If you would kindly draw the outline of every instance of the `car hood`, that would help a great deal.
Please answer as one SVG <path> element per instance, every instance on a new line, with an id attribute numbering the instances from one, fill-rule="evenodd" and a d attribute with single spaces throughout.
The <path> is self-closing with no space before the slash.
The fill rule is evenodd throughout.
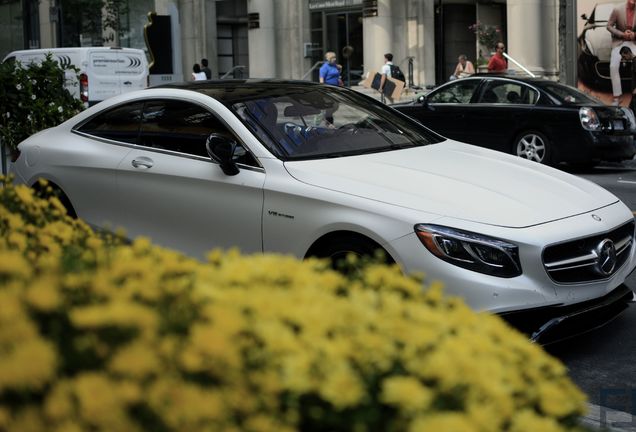
<path id="1" fill-rule="evenodd" d="M 319 187 L 424 212 L 486 224 L 509 227 L 527 227 L 587 212 L 615 203 L 619 200 L 606 190 L 588 181 L 552 168 L 495 151 L 447 140 L 441 143 L 422 147 L 340 158 L 285 162 L 285 167 L 292 176 L 302 182 Z"/>

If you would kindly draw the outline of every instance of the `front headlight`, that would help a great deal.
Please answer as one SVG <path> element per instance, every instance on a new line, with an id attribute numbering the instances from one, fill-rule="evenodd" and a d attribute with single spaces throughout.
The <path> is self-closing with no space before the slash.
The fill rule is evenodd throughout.
<path id="1" fill-rule="evenodd" d="M 596 113 L 593 108 L 585 107 L 580 107 L 579 112 L 580 122 L 584 129 L 594 131 L 599 130 L 601 126 L 600 121 Z"/>
<path id="2" fill-rule="evenodd" d="M 414 229 L 420 240 L 428 250 L 440 259 L 466 269 L 494 276 L 509 278 L 518 276 L 522 274 L 517 246 L 506 241 L 470 232 L 432 224 L 417 224 Z"/>
<path id="3" fill-rule="evenodd" d="M 635 117 L 633 112 L 630 108 L 626 107 L 622 107 L 621 109 L 625 115 L 627 119 L 629 124 L 629 128 L 632 132 L 636 131 L 636 117 Z"/>

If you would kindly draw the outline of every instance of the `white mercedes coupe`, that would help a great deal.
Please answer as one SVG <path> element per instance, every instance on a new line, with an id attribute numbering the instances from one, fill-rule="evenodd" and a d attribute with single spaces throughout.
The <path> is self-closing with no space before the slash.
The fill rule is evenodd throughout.
<path id="1" fill-rule="evenodd" d="M 601 325 L 622 312 L 634 295 L 624 282 L 636 265 L 633 214 L 618 198 L 595 184 L 560 171 L 512 156 L 446 139 L 391 108 L 352 90 L 305 82 L 266 80 L 221 80 L 163 86 L 112 97 L 60 125 L 34 135 L 19 145 L 20 154 L 12 167 L 17 181 L 37 187 L 37 178 L 46 178 L 59 192 L 70 213 L 99 228 L 124 227 L 129 236 L 146 235 L 159 244 L 199 257 L 212 248 L 238 247 L 243 253 L 268 252 L 291 254 L 299 258 L 318 256 L 338 260 L 349 252 L 366 256 L 380 249 L 406 273 L 423 272 L 428 280 L 442 280 L 447 293 L 463 297 L 474 309 L 496 312 L 540 342 L 547 342 Z"/>

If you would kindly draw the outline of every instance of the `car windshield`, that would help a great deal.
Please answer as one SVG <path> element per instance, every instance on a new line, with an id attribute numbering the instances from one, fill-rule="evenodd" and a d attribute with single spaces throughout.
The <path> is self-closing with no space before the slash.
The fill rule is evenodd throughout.
<path id="1" fill-rule="evenodd" d="M 313 86 L 308 88 L 299 88 L 264 94 L 256 94 L 254 98 L 244 98 L 231 104 L 231 108 L 255 134 L 268 149 L 279 158 L 286 160 L 311 159 L 346 156 L 386 151 L 424 145 L 441 141 L 443 138 L 379 103 L 375 103 L 351 91 L 332 90 L 327 86 Z"/>
<path id="2" fill-rule="evenodd" d="M 551 83 L 543 85 L 543 89 L 552 96 L 560 103 L 566 105 L 582 105 L 597 104 L 600 102 L 575 88 L 557 83 Z"/>

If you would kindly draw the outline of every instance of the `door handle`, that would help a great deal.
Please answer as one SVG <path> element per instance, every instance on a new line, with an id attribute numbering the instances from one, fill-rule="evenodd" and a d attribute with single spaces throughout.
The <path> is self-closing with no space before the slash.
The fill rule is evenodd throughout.
<path id="1" fill-rule="evenodd" d="M 144 157 L 140 157 L 137 159 L 133 159 L 132 162 L 132 166 L 139 169 L 147 169 L 151 168 L 154 164 L 154 163 L 150 158 Z"/>

